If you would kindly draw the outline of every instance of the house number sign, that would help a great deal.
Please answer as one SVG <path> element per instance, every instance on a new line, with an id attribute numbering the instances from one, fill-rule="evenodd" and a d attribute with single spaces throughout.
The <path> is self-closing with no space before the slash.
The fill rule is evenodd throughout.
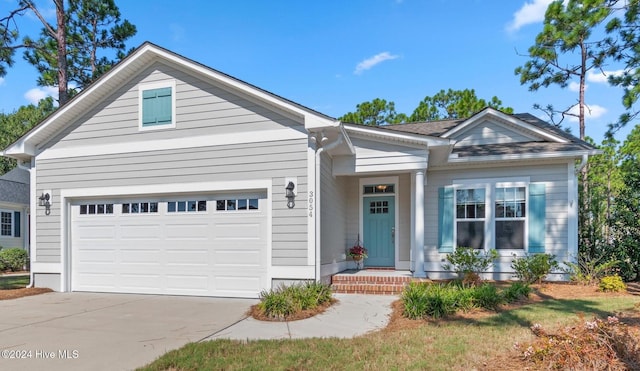
<path id="1" fill-rule="evenodd" d="M 310 191 L 309 194 L 309 217 L 313 217 L 313 211 L 314 195 L 313 191 Z"/>

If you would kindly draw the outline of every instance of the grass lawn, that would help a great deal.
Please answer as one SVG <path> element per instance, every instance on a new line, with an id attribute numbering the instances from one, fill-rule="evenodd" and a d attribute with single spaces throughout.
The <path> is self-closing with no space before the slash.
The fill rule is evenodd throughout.
<path id="1" fill-rule="evenodd" d="M 26 276 L 0 276 L 0 290 L 6 290 L 17 289 L 26 287 L 29 283 L 30 278 L 27 274 Z"/>
<path id="2" fill-rule="evenodd" d="M 530 330 L 531 325 L 538 322 L 546 328 L 553 328 L 576 321 L 580 312 L 587 318 L 595 316 L 602 317 L 623 311 L 638 314 L 639 297 L 628 295 L 595 295 L 564 299 L 552 298 L 493 314 L 474 315 L 435 321 L 413 321 L 402 319 L 381 331 L 352 339 L 316 339 L 237 342 L 239 341 L 221 340 L 189 344 L 182 348 L 168 353 L 140 370 L 190 370 L 213 369 L 237 370 L 241 369 L 270 370 L 406 369 L 431 370 L 504 369 L 504 360 L 499 366 L 494 363 L 496 358 L 512 352 L 514 343 L 531 341 L 534 337 Z"/>

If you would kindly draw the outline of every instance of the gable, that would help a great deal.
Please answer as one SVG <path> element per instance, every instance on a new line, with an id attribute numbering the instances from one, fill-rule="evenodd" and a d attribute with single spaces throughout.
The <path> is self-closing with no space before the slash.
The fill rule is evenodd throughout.
<path id="1" fill-rule="evenodd" d="M 60 136 L 61 131 L 66 130 L 66 134 L 70 133 L 69 128 L 78 124 L 80 117 L 84 117 L 90 111 L 94 112 L 102 108 L 101 104 L 115 93 L 135 80 L 140 73 L 155 63 L 164 64 L 233 94 L 270 111 L 275 112 L 302 125 L 307 130 L 321 130 L 339 126 L 339 122 L 330 117 L 220 72 L 150 43 L 145 42 L 132 53 L 50 116 L 4 150 L 3 155 L 23 161 L 27 161 L 37 154 L 39 148 L 54 138 L 61 139 L 64 135 Z M 126 131 L 126 128 L 119 127 L 118 117 L 114 117 L 114 124 L 118 129 Z M 126 107 L 118 107 L 126 112 Z M 123 113 L 115 110 L 116 115 Z"/>
<path id="2" fill-rule="evenodd" d="M 498 144 L 520 143 L 524 142 L 541 141 L 541 138 L 528 133 L 521 129 L 508 124 L 500 123 L 497 119 L 488 118 L 468 127 L 451 137 L 457 141 L 456 147 L 460 147 L 477 145 Z"/>
<path id="3" fill-rule="evenodd" d="M 215 146 L 215 140 L 228 145 L 232 141 L 248 141 L 280 136 L 284 139 L 293 137 L 306 138 L 302 121 L 286 116 L 286 112 L 279 112 L 273 107 L 258 104 L 224 86 L 220 86 L 175 65 L 156 61 L 141 71 L 115 91 L 70 124 L 39 149 L 45 157 L 56 156 L 51 152 L 61 151 L 68 153 L 78 147 L 83 147 L 104 153 L 126 152 L 149 148 L 149 143 L 155 143 L 162 148 L 169 146 L 189 147 L 189 138 L 197 138 Z M 146 92 L 145 87 L 163 85 L 172 86 L 175 97 L 175 123 L 166 127 L 159 125 L 152 130 L 141 128 L 142 94 Z"/>

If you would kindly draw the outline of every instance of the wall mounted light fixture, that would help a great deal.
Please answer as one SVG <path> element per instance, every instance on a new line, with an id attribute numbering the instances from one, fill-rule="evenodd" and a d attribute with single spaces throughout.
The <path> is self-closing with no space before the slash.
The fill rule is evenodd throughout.
<path id="1" fill-rule="evenodd" d="M 294 194 L 295 185 L 293 181 L 289 181 L 285 189 L 286 192 L 285 195 L 288 200 L 287 204 L 288 208 L 293 208 L 295 205 L 295 192 Z"/>
<path id="2" fill-rule="evenodd" d="M 39 206 L 44 206 L 45 208 L 45 214 L 48 215 L 50 214 L 51 201 L 50 203 L 51 198 L 50 193 L 46 192 L 43 192 L 39 197 Z"/>

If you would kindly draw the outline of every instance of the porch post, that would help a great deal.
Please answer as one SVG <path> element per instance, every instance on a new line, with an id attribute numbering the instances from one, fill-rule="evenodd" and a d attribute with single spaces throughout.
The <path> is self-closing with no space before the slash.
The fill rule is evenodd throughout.
<path id="1" fill-rule="evenodd" d="M 414 269 L 413 276 L 417 278 L 425 278 L 426 276 L 424 269 L 424 231 L 425 227 L 424 222 L 424 189 L 425 185 L 424 180 L 425 173 L 423 169 L 415 173 L 415 189 L 414 208 L 415 212 L 414 217 L 415 224 L 414 247 Z"/>

